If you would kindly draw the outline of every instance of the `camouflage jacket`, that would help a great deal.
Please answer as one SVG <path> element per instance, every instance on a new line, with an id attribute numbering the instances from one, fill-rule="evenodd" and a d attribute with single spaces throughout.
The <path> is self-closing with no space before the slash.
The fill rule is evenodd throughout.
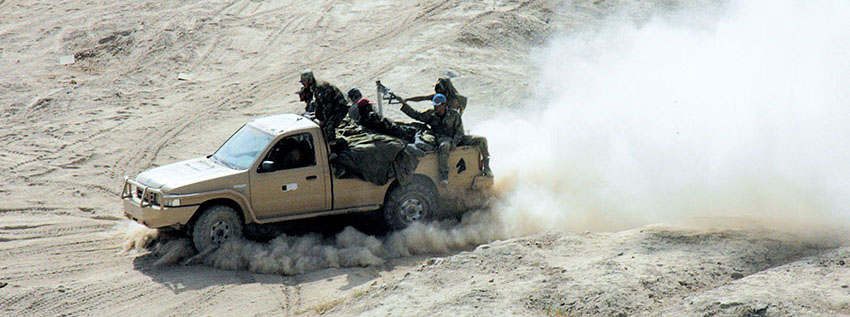
<path id="1" fill-rule="evenodd" d="M 348 113 L 348 104 L 342 92 L 336 87 L 326 82 L 317 82 L 312 88 L 312 93 L 314 97 L 316 117 L 320 122 L 321 125 L 328 125 L 336 127 Z"/>
<path id="2" fill-rule="evenodd" d="M 457 111 L 447 108 L 446 113 L 442 116 L 438 115 L 434 109 L 431 109 L 419 112 L 404 103 L 401 109 L 405 114 L 414 119 L 425 123 L 430 126 L 430 131 L 438 138 L 451 138 L 454 146 L 458 145 L 464 134 L 461 116 Z"/>

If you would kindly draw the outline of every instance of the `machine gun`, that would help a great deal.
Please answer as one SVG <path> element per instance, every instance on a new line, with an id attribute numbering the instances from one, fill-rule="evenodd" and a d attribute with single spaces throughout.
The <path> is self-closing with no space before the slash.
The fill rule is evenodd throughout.
<path id="1" fill-rule="evenodd" d="M 404 99 L 397 95 L 390 89 L 383 85 L 380 80 L 376 80 L 377 92 L 377 99 L 378 111 L 379 115 L 383 118 L 383 100 L 386 100 L 388 105 L 393 104 L 401 104 Z"/>

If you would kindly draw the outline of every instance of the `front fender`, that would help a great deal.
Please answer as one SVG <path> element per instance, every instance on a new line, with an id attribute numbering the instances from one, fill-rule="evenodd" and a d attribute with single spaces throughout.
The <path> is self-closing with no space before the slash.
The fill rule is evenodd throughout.
<path id="1" fill-rule="evenodd" d="M 236 190 L 230 189 L 224 189 L 220 190 L 217 190 L 199 193 L 173 196 L 171 197 L 179 197 L 183 201 L 187 202 L 187 204 L 206 205 L 217 200 L 228 200 L 236 203 L 241 211 L 246 224 L 258 222 L 256 216 L 251 206 L 249 198 L 244 194 Z"/>

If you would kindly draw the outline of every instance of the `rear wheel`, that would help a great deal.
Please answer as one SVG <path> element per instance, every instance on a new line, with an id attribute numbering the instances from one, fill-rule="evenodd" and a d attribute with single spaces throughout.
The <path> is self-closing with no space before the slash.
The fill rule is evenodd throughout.
<path id="1" fill-rule="evenodd" d="M 241 238 L 243 228 L 241 219 L 233 208 L 222 205 L 215 205 L 205 211 L 198 219 L 193 227 L 192 234 L 194 244 L 197 250 L 202 253 L 213 249 L 228 241 Z"/>
<path id="2" fill-rule="evenodd" d="M 421 179 L 417 179 L 405 186 L 398 186 L 389 194 L 384 209 L 384 217 L 389 227 L 393 229 L 402 229 L 417 221 L 433 219 L 436 211 L 436 205 L 437 194 L 435 188 Z"/>

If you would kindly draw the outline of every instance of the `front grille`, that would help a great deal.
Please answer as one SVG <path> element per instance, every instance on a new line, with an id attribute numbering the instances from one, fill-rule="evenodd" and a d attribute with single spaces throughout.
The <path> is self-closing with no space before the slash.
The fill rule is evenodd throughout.
<path id="1" fill-rule="evenodd" d="M 148 203 L 152 205 L 159 205 L 159 197 L 160 196 L 155 193 L 149 193 L 147 198 L 143 200 L 144 203 Z M 136 198 L 140 200 L 142 200 L 143 190 L 138 188 L 137 188 L 135 192 L 136 194 Z"/>

